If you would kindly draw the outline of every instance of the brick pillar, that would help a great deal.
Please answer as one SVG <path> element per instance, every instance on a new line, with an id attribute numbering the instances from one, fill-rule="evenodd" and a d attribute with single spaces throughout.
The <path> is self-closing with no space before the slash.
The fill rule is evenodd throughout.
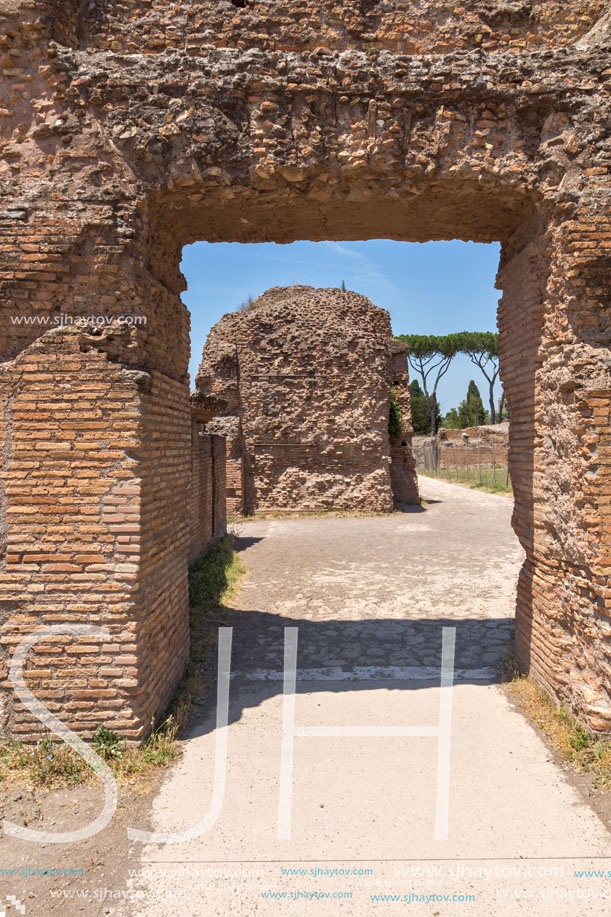
<path id="1" fill-rule="evenodd" d="M 520 659 L 540 682 L 581 716 L 585 723 L 601 733 L 611 734 L 611 592 L 609 588 L 611 529 L 611 386 L 608 353 L 611 325 L 608 279 L 611 274 L 611 228 L 608 216 L 587 212 L 570 222 L 550 226 L 546 235 L 533 240 L 512 256 L 505 252 L 499 279 L 504 291 L 500 314 L 501 365 L 510 408 L 510 468 L 515 494 L 514 527 L 527 554 L 517 587 L 516 644 Z"/>
<path id="2" fill-rule="evenodd" d="M 226 447 L 224 437 L 205 433 L 203 423 L 192 415 L 191 471 L 188 495 L 189 533 L 189 564 L 193 563 L 204 554 L 212 541 L 225 536 L 227 528 L 226 499 Z"/>
<path id="3" fill-rule="evenodd" d="M 139 377 L 109 357 L 108 349 L 118 352 L 118 337 L 128 346 L 126 328 L 96 335 L 73 328 L 64 331 L 48 332 L 3 367 L 0 377 L 3 427 L 3 560 L 0 586 L 2 677 L 8 700 L 3 720 L 15 736 L 32 734 L 32 719 L 19 704 L 10 704 L 12 692 L 6 680 L 10 652 L 25 634 L 42 624 L 81 623 L 109 626 L 113 638 L 107 642 L 56 637 L 44 640 L 28 656 L 29 686 L 39 698 L 73 727 L 86 734 L 103 721 L 131 736 L 143 731 L 138 712 L 138 622 L 134 606 L 142 592 L 138 574 L 141 547 L 142 479 L 136 472 L 142 445 L 143 394 Z"/>
<path id="4" fill-rule="evenodd" d="M 3 698 L 2 723 L 24 739 L 37 735 L 41 727 L 18 703 L 6 678 L 12 650 L 21 638 L 42 624 L 83 623 L 109 626 L 112 638 L 107 642 L 57 637 L 47 638 L 27 656 L 28 683 L 34 692 L 76 731 L 88 736 L 101 724 L 108 724 L 133 740 L 143 736 L 163 710 L 182 673 L 188 651 L 187 559 L 189 538 L 186 512 L 189 477 L 190 415 L 188 377 L 188 314 L 180 301 L 179 252 L 167 239 L 154 265 L 163 279 L 148 272 L 147 229 L 133 205 L 117 204 L 118 221 L 109 206 L 93 206 L 90 213 L 77 208 L 70 220 L 47 207 L 8 207 L 0 222 L 0 273 L 4 327 L 8 329 L 0 374 L 0 445 L 4 451 L 0 487 L 0 675 Z M 104 324 L 62 327 L 61 313 L 101 318 Z M 48 325 L 14 324 L 11 316 L 48 318 Z M 126 324 L 124 317 L 146 317 L 146 324 Z"/>

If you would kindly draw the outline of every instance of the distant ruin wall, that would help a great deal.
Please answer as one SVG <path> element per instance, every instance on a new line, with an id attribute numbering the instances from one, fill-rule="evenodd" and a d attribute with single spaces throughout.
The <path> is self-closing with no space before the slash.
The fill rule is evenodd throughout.
<path id="1" fill-rule="evenodd" d="M 451 466 L 465 467 L 477 463 L 486 466 L 496 463 L 507 467 L 509 456 L 509 424 L 505 422 L 501 424 L 476 426 L 458 430 L 445 428 L 439 428 L 437 439 L 439 451 L 439 461 L 444 464 L 448 461 Z"/>
<path id="2" fill-rule="evenodd" d="M 198 392 L 226 399 L 230 408 L 207 427 L 226 436 L 231 489 L 230 510 L 248 513 L 269 510 L 312 511 L 339 509 L 391 511 L 396 499 L 407 503 L 417 501 L 417 487 L 411 448 L 411 420 L 406 349 L 393 341 L 388 313 L 357 293 L 296 287 L 269 290 L 246 310 L 227 315 L 210 331 L 197 380 Z M 388 427 L 391 387 L 402 396 L 403 433 L 391 446 Z"/>
<path id="3" fill-rule="evenodd" d="M 431 459 L 431 450 L 437 451 L 437 437 L 429 436 L 417 436 L 413 437 L 412 445 L 412 449 L 416 466 L 426 466 L 428 469 Z"/>

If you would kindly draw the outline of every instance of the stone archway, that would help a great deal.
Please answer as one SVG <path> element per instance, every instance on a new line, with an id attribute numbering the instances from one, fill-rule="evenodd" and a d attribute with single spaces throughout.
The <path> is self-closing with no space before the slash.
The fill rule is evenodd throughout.
<path id="1" fill-rule="evenodd" d="M 184 47 L 155 30 L 173 5 L 155 0 L 161 19 L 125 18 L 120 5 L 91 3 L 79 15 L 77 2 L 3 0 L 0 7 L 11 95 L 2 123 L 4 208 L 0 217 L 5 342 L 2 369 L 3 438 L 1 603 L 4 674 L 12 645 L 40 622 L 105 622 L 114 635 L 107 645 L 43 643 L 31 664 L 31 688 L 85 734 L 103 720 L 137 739 L 163 707 L 180 675 L 188 649 L 186 582 L 188 543 L 184 503 L 190 423 L 188 392 L 189 318 L 179 298 L 185 283 L 178 270 L 182 246 L 193 241 L 278 241 L 385 237 L 413 241 L 450 238 L 503 242 L 499 276 L 502 375 L 512 413 L 510 464 L 516 497 L 514 526 L 527 555 L 517 592 L 517 652 L 536 677 L 602 734 L 611 731 L 609 664 L 609 347 L 611 247 L 606 76 L 609 40 L 601 5 L 547 2 L 537 23 L 485 21 L 484 3 L 468 4 L 480 33 L 449 27 L 444 46 L 431 45 L 426 21 L 414 17 L 415 39 L 408 41 L 390 20 L 376 20 L 376 41 L 358 3 L 342 4 L 363 34 L 328 24 L 328 45 L 301 44 L 289 6 L 281 5 L 282 39 L 257 40 L 241 21 L 214 25 L 203 38 L 192 15 L 209 0 L 189 4 Z M 21 708 L 10 707 L 6 715 L 14 732 L 30 735 L 33 724 Z M 61 315 L 94 319 L 77 327 Z M 311 9 L 326 12 L 326 0 Z"/>

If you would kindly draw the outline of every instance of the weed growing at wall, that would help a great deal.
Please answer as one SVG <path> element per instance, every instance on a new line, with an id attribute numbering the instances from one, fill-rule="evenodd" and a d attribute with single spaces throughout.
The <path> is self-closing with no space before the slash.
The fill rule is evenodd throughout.
<path id="1" fill-rule="evenodd" d="M 189 573 L 189 599 L 191 611 L 191 620 L 192 626 L 199 617 L 199 611 L 205 606 L 211 603 L 220 605 L 231 596 L 245 570 L 238 556 L 234 550 L 235 535 L 229 534 L 213 544 L 207 553 L 193 565 Z"/>
<path id="2" fill-rule="evenodd" d="M 230 599 L 246 570 L 234 549 L 235 535 L 229 534 L 213 544 L 203 557 L 194 563 L 189 572 L 190 640 L 190 657 L 183 679 L 172 700 L 170 707 L 179 729 L 185 725 L 193 708 L 194 701 L 202 699 L 210 681 L 206 668 L 206 663 L 216 646 L 219 626 L 224 608 L 224 603 Z"/>
<path id="3" fill-rule="evenodd" d="M 388 424 L 389 436 L 392 438 L 397 438 L 401 436 L 402 430 L 403 414 L 395 392 L 391 389 L 390 397 L 389 420 Z"/>
<path id="4" fill-rule="evenodd" d="M 95 779 L 94 773 L 78 754 L 52 737 L 43 739 L 33 746 L 10 740 L 0 744 L 0 782 L 15 782 L 49 788 L 89 783 Z M 173 717 L 168 717 L 140 746 L 130 746 L 108 727 L 100 727 L 92 741 L 93 748 L 109 765 L 115 777 L 120 784 L 139 774 L 143 776 L 155 768 L 167 765 L 179 756 L 180 751 L 176 741 L 177 727 Z"/>
<path id="5" fill-rule="evenodd" d="M 593 784 L 595 788 L 611 787 L 611 742 L 599 740 L 584 728 L 570 712 L 562 705 L 558 706 L 545 690 L 528 677 L 524 675 L 511 648 L 507 647 L 500 664 L 500 674 L 509 693 L 522 710 L 543 732 L 548 738 L 552 745 L 576 772 L 587 773 L 593 777 Z"/>

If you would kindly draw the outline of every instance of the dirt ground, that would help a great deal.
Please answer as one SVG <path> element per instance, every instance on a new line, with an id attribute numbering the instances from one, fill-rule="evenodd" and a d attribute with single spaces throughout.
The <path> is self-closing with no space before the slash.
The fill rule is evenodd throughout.
<path id="1" fill-rule="evenodd" d="M 0 905 L 11 894 L 25 905 L 25 914 L 160 915 L 287 914 L 313 907 L 321 914 L 395 913 L 414 903 L 431 916 L 608 914 L 608 879 L 574 877 L 574 870 L 611 870 L 611 842 L 606 795 L 594 792 L 588 779 L 575 780 L 511 702 L 496 677 L 499 659 L 512 635 L 513 593 L 523 554 L 510 528 L 511 502 L 505 498 L 423 478 L 424 506 L 381 517 L 275 519 L 240 524 L 239 545 L 248 574 L 225 619 L 233 629 L 226 779 L 221 810 L 210 830 L 183 844 L 145 844 L 127 839 L 127 826 L 176 833 L 203 819 L 212 801 L 217 733 L 215 691 L 205 698 L 183 742 L 183 759 L 154 778 L 144 795 L 122 786 L 116 818 L 102 833 L 77 845 L 35 844 L 0 836 Z M 284 629 L 297 628 L 295 724 L 313 729 L 412 727 L 423 730 L 440 723 L 442 628 L 455 628 L 447 838 L 435 838 L 440 747 L 434 736 L 295 736 L 293 748 L 291 837 L 278 838 L 283 708 Z M 43 831 L 73 830 L 94 820 L 104 797 L 95 785 L 50 791 L 0 783 L 0 817 Z M 42 870 L 83 870 L 81 875 L 39 875 Z M 12 902 L 5 913 L 19 913 Z"/>

